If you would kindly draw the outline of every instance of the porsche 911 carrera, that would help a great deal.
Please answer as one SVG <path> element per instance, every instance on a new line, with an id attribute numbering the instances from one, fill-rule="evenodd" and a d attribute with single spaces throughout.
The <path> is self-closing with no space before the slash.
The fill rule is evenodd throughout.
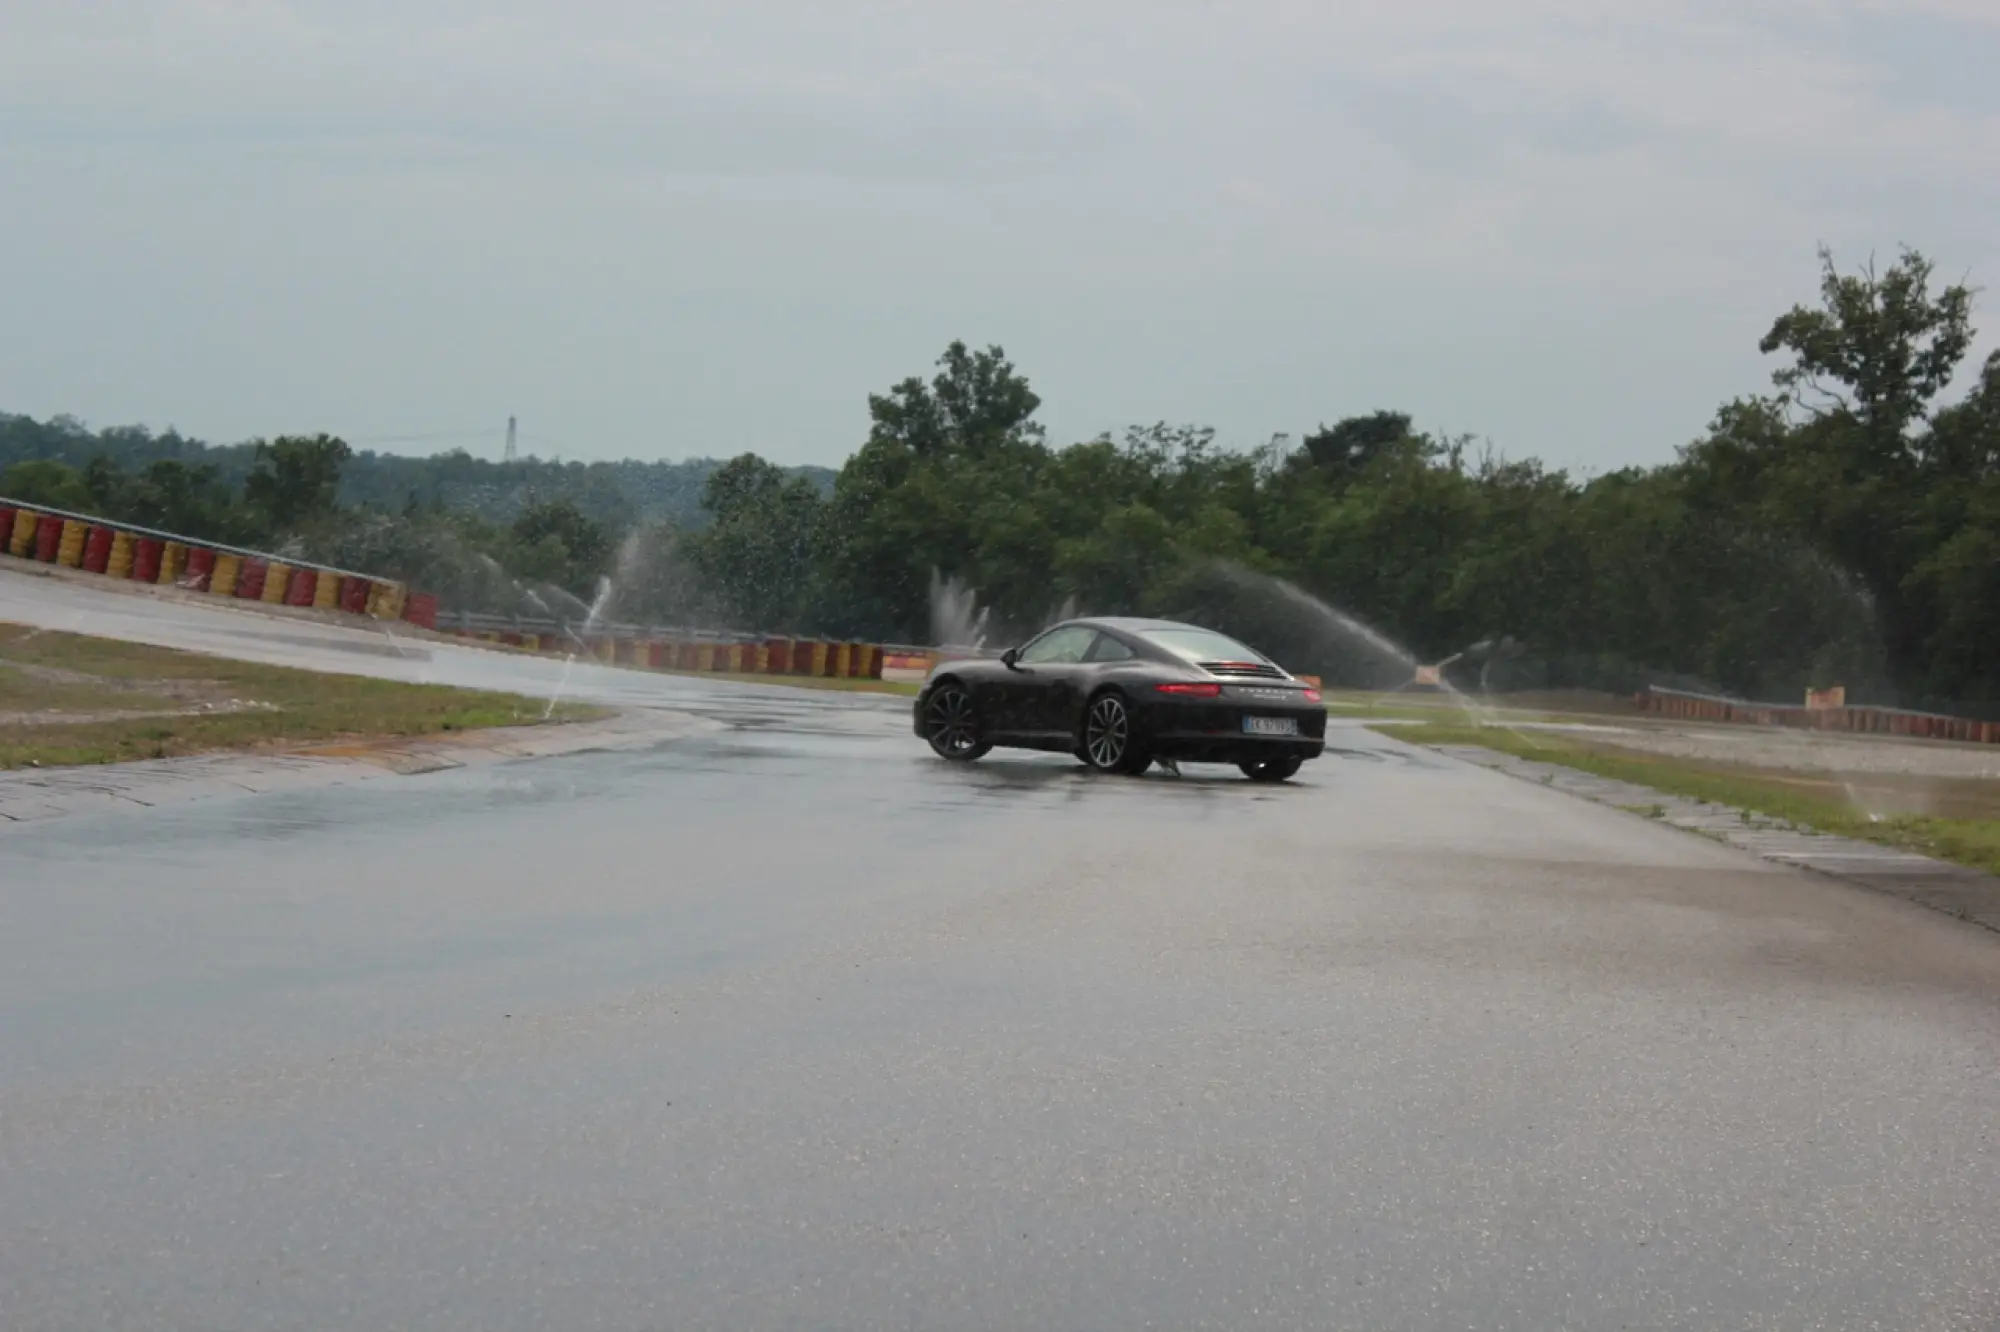
<path id="1" fill-rule="evenodd" d="M 1139 775 L 1156 761 L 1236 764 L 1253 781 L 1283 782 L 1323 751 L 1326 716 L 1320 691 L 1253 649 L 1213 630 L 1171 621 L 1127 617 L 1066 620 L 1000 657 L 945 661 L 933 668 L 914 705 L 914 729 L 942 759 L 970 763 L 997 746 L 1068 753 L 1101 772 Z"/>

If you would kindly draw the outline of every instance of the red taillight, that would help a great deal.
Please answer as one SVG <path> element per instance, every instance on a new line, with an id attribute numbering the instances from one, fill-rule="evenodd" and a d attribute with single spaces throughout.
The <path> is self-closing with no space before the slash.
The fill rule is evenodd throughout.
<path id="1" fill-rule="evenodd" d="M 1318 703 L 1322 702 L 1322 694 L 1320 689 L 1309 687 L 1304 690 L 1303 698 L 1310 703 Z"/>
<path id="2" fill-rule="evenodd" d="M 1218 697 L 1221 692 L 1221 684 L 1206 682 L 1174 682 L 1157 684 L 1156 689 L 1160 693 L 1197 697 Z"/>

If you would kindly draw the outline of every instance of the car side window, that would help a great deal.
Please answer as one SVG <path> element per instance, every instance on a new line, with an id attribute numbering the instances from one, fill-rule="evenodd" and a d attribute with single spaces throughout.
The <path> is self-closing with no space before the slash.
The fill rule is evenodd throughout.
<path id="1" fill-rule="evenodd" d="M 1129 646 L 1107 634 L 1100 632 L 1085 659 L 1088 663 L 1104 663 L 1125 661 L 1133 658 L 1137 655 Z"/>
<path id="2" fill-rule="evenodd" d="M 1098 631 L 1085 626 L 1066 626 L 1051 631 L 1028 644 L 1016 659 L 1025 664 L 1072 664 L 1082 662 Z"/>

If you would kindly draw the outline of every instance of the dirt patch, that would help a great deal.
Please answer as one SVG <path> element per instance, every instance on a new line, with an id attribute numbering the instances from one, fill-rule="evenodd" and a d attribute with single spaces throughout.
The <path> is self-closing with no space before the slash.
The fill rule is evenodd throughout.
<path id="1" fill-rule="evenodd" d="M 26 712 L 0 711 L 0 727 L 67 726 L 166 718 L 216 716 L 255 710 L 276 710 L 274 705 L 255 701 L 228 700 L 218 703 L 206 703 L 179 709 L 140 709 L 77 711 L 50 709 Z"/>

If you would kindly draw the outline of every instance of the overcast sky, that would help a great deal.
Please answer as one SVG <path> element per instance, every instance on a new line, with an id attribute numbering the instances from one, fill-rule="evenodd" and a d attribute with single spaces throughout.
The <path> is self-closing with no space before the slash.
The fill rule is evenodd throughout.
<path id="1" fill-rule="evenodd" d="M 948 340 L 1002 344 L 1039 390 L 1052 436 L 1064 442 L 1140 420 L 1200 421 L 1240 444 L 1383 406 L 1577 469 L 1667 460 L 1727 398 L 1768 382 L 1755 342 L 1782 308 L 1814 296 L 1816 242 L 1852 262 L 1918 245 L 1951 277 L 2000 275 L 2000 0 L 983 0 L 0 0 L 0 410 L 179 428 L 215 440 L 325 428 L 359 442 L 422 435 L 496 456 L 509 413 L 543 456 L 673 458 L 754 450 L 784 462 L 837 463 L 866 436 L 866 394 L 929 367 Z"/>

